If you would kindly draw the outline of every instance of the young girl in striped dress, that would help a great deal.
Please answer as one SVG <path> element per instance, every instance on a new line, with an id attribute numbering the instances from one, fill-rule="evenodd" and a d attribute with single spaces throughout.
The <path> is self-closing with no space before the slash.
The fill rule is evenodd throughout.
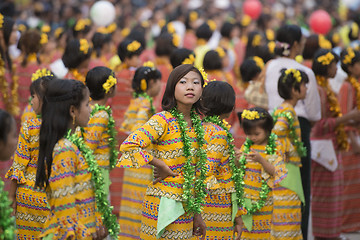
<path id="1" fill-rule="evenodd" d="M 273 126 L 273 120 L 270 114 L 265 110 L 258 107 L 248 109 L 244 110 L 241 115 L 241 124 L 247 137 L 246 141 L 242 146 L 240 150 L 242 154 L 239 161 L 239 174 L 244 179 L 240 183 L 239 192 L 239 207 L 243 210 L 242 219 L 244 225 L 241 238 L 247 240 L 254 239 L 271 239 L 272 217 L 274 204 L 273 195 L 273 189 L 277 187 L 280 182 L 286 177 L 287 171 L 283 159 L 283 154 L 281 151 L 280 143 L 276 140 L 276 135 L 271 133 Z"/>
<path id="2" fill-rule="evenodd" d="M 153 178 L 153 172 L 150 166 L 146 165 L 138 169 L 134 169 L 130 168 L 124 169 L 124 174 L 121 204 L 120 208 L 119 221 L 122 231 L 119 235 L 124 239 L 131 239 L 136 238 L 140 235 L 142 202 L 146 192 L 147 187 Z M 122 124 L 122 131 L 130 133 L 141 127 L 144 124 L 155 114 L 155 109 L 153 103 L 153 97 L 157 96 L 160 90 L 161 82 L 161 72 L 148 62 L 146 66 L 141 67 L 136 70 L 132 83 L 134 97 L 131 101 Z"/>
<path id="3" fill-rule="evenodd" d="M 301 181 L 300 169 L 301 165 L 301 157 L 306 156 L 306 151 L 301 141 L 301 135 L 300 126 L 294 108 L 297 102 L 305 98 L 307 89 L 306 85 L 309 81 L 307 75 L 302 71 L 295 69 L 283 69 L 278 82 L 278 87 L 279 95 L 285 100 L 282 104 L 276 108 L 273 114 L 275 125 L 273 131 L 278 137 L 279 141 L 282 145 L 284 153 L 284 160 L 288 173 L 286 178 L 277 186 L 273 190 L 274 207 L 273 212 L 271 235 L 271 239 L 286 239 L 299 240 L 303 239 L 301 228 L 301 202 L 304 202 L 304 196 Z"/>
<path id="4" fill-rule="evenodd" d="M 186 64 L 176 67 L 170 75 L 162 102 L 163 111 L 154 115 L 149 121 L 129 135 L 120 148 L 122 155 L 117 165 L 119 167 L 140 167 L 147 164 L 151 164 L 168 173 L 156 179 L 153 184 L 149 184 L 143 204 L 140 235 L 140 239 L 193 239 L 193 234 L 205 236 L 206 227 L 200 215 L 201 209 L 205 197 L 206 159 L 204 136 L 204 130 L 198 112 L 201 108 L 199 100 L 201 96 L 204 80 L 200 72 L 193 65 Z"/>

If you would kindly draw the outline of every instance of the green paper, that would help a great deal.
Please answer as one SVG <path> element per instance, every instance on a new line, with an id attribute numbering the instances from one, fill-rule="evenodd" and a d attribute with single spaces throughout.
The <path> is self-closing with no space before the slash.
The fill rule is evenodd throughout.
<path id="1" fill-rule="evenodd" d="M 294 164 L 289 163 L 285 163 L 286 167 L 288 171 L 287 176 L 279 183 L 280 185 L 281 186 L 293 191 L 298 195 L 302 203 L 305 203 L 304 195 L 303 190 L 301 178 L 300 169 L 299 167 L 294 165 Z"/>
<path id="2" fill-rule="evenodd" d="M 253 218 L 252 214 L 241 215 L 244 224 L 248 231 L 252 231 L 253 219 Z M 245 208 L 250 208 L 252 205 L 251 200 L 247 198 L 245 198 L 244 205 L 247 207 Z"/>
<path id="3" fill-rule="evenodd" d="M 182 215 L 185 213 L 182 202 L 171 199 L 165 197 L 161 197 L 159 207 L 158 214 L 157 229 L 157 233 L 156 238 L 160 238 L 163 233 L 164 232 L 166 227 L 177 219 Z"/>
<path id="4" fill-rule="evenodd" d="M 105 196 L 109 196 L 109 188 L 111 184 L 110 175 L 110 170 L 108 169 L 104 169 L 106 168 L 99 167 L 100 170 L 102 174 L 102 176 L 104 180 L 104 189 L 103 187 L 104 193 L 107 195 Z"/>

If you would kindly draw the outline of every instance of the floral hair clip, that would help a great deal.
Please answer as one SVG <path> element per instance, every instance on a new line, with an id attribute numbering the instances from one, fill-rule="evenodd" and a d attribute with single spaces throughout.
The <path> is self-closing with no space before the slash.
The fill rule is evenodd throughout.
<path id="1" fill-rule="evenodd" d="M 172 36 L 172 42 L 175 47 L 179 47 L 180 43 L 180 36 L 179 35 L 174 33 Z"/>
<path id="2" fill-rule="evenodd" d="M 189 64 L 193 65 L 195 61 L 195 58 L 193 54 L 190 54 L 187 59 L 186 57 L 182 63 L 183 64 Z"/>
<path id="3" fill-rule="evenodd" d="M 253 38 L 252 43 L 252 47 L 256 47 L 261 45 L 261 42 L 262 38 L 260 34 L 256 34 Z"/>
<path id="4" fill-rule="evenodd" d="M 140 88 L 144 93 L 146 91 L 147 87 L 147 83 L 145 79 L 141 79 L 140 84 Z"/>
<path id="5" fill-rule="evenodd" d="M 91 23 L 91 20 L 86 18 L 87 19 L 82 19 L 78 20 L 78 21 L 75 26 L 74 29 L 74 30 L 78 32 L 84 30 L 87 25 L 88 27 Z"/>
<path id="6" fill-rule="evenodd" d="M 212 20 L 208 20 L 207 23 L 211 31 L 215 31 L 217 26 L 216 27 L 216 23 Z"/>
<path id="7" fill-rule="evenodd" d="M 278 42 L 275 44 L 279 46 L 279 47 L 284 49 L 282 53 L 284 56 L 289 56 L 290 52 L 290 44 L 283 42 Z"/>
<path id="8" fill-rule="evenodd" d="M 63 27 L 59 27 L 55 30 L 54 35 L 56 39 L 57 37 L 57 40 L 64 31 L 64 28 Z"/>
<path id="9" fill-rule="evenodd" d="M 218 54 L 220 58 L 226 57 L 225 56 L 226 54 L 223 48 L 221 47 L 217 47 L 215 50 Z"/>
<path id="10" fill-rule="evenodd" d="M 138 50 L 141 46 L 141 45 L 138 41 L 134 40 L 134 41 L 130 43 L 127 47 L 127 50 L 130 52 L 134 52 Z"/>
<path id="11" fill-rule="evenodd" d="M 319 35 L 319 46 L 324 49 L 331 49 L 332 47 L 331 42 L 326 39 L 323 35 Z"/>
<path id="12" fill-rule="evenodd" d="M 274 41 L 270 41 L 267 46 L 268 46 L 269 52 L 273 54 L 275 51 L 276 43 Z"/>
<path id="13" fill-rule="evenodd" d="M 0 12 L 0 29 L 3 27 L 4 17 Z"/>
<path id="14" fill-rule="evenodd" d="M 253 110 L 255 111 L 247 110 L 246 109 L 242 112 L 241 117 L 241 118 L 245 119 L 250 120 L 260 119 L 260 115 L 257 111 Z"/>
<path id="15" fill-rule="evenodd" d="M 108 93 L 112 87 L 116 84 L 117 84 L 117 80 L 118 79 L 114 78 L 111 74 L 106 81 L 102 86 L 105 91 L 105 93 Z"/>
<path id="16" fill-rule="evenodd" d="M 353 49 L 351 48 L 347 48 L 347 54 L 345 55 L 343 61 L 342 59 L 343 64 L 350 64 L 352 63 L 352 59 L 355 57 L 355 53 Z"/>
<path id="17" fill-rule="evenodd" d="M 41 32 L 45 33 L 49 33 L 51 31 L 51 27 L 48 25 L 43 25 L 41 28 Z"/>
<path id="18" fill-rule="evenodd" d="M 334 55 L 330 52 L 329 52 L 325 55 L 319 56 L 317 59 L 317 61 L 323 65 L 329 65 L 334 59 Z"/>
<path id="19" fill-rule="evenodd" d="M 146 67 L 155 68 L 155 64 L 151 61 L 148 61 L 144 63 L 143 66 Z"/>
<path id="20" fill-rule="evenodd" d="M 301 81 L 302 80 L 300 71 L 295 69 L 290 68 L 290 69 L 285 70 L 285 74 L 286 76 L 292 74 L 296 81 L 296 82 L 300 83 Z M 284 77 L 283 82 L 287 79 L 285 78 Z"/>
<path id="21" fill-rule="evenodd" d="M 32 82 L 40 78 L 47 76 L 54 76 L 51 72 L 51 71 L 45 68 L 41 69 L 39 69 L 34 73 L 32 75 L 31 80 Z"/>
<path id="22" fill-rule="evenodd" d="M 191 22 L 193 22 L 197 20 L 198 18 L 198 13 L 195 11 L 191 11 L 189 15 L 189 18 Z"/>
<path id="23" fill-rule="evenodd" d="M 264 65 L 264 61 L 259 57 L 258 56 L 254 56 L 253 59 L 258 67 L 261 69 L 263 69 Z"/>
<path id="24" fill-rule="evenodd" d="M 218 81 L 215 79 L 211 79 L 213 80 L 206 80 L 204 83 L 203 87 L 206 87 L 210 81 L 211 82 Z"/>
<path id="25" fill-rule="evenodd" d="M 175 28 L 172 22 L 171 22 L 167 24 L 167 29 L 168 33 L 173 34 L 176 32 Z"/>
<path id="26" fill-rule="evenodd" d="M 198 69 L 200 72 L 204 81 L 204 82 L 208 81 L 208 75 L 203 68 L 198 68 Z"/>
<path id="27" fill-rule="evenodd" d="M 128 28 L 123 28 L 121 31 L 121 36 L 123 37 L 127 37 L 130 33 L 130 29 Z"/>
<path id="28" fill-rule="evenodd" d="M 88 41 L 85 39 L 81 39 L 79 40 L 80 46 L 80 48 L 79 48 L 81 52 L 84 52 L 82 53 L 87 54 L 90 46 L 89 45 Z"/>
<path id="29" fill-rule="evenodd" d="M 47 43 L 48 43 L 48 35 L 46 33 L 42 33 L 41 35 L 40 44 L 43 45 Z"/>
<path id="30" fill-rule="evenodd" d="M 250 16 L 246 15 L 244 15 L 241 20 L 241 24 L 243 27 L 247 27 L 251 22 L 251 20 L 252 20 Z"/>

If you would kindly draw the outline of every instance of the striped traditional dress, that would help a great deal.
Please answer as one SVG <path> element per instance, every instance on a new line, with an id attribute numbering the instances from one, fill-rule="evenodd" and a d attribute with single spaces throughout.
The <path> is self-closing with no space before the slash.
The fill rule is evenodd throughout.
<path id="1" fill-rule="evenodd" d="M 144 199 L 147 187 L 151 183 L 153 176 L 151 166 L 146 165 L 138 169 L 132 168 L 128 168 L 124 169 L 124 175 L 120 209 L 119 218 L 119 222 L 121 229 L 121 234 L 120 232 L 121 239 L 139 239 L 140 232 L 143 201 Z M 124 121 L 120 129 L 125 132 L 132 132 L 140 127 L 148 121 L 152 114 L 151 111 L 151 105 L 149 100 L 143 97 L 139 97 L 131 100 L 129 107 L 125 114 Z"/>
<path id="2" fill-rule="evenodd" d="M 278 140 L 281 142 L 285 155 L 284 161 L 288 170 L 287 178 L 295 180 L 290 186 L 281 184 L 286 181 L 281 182 L 278 186 L 273 189 L 273 194 L 274 204 L 271 235 L 271 239 L 288 240 L 298 240 L 303 239 L 301 228 L 301 198 L 304 200 L 300 174 L 301 160 L 293 141 L 290 137 L 290 132 L 288 118 L 280 116 L 275 124 L 273 131 L 278 136 Z M 289 113 L 294 120 L 293 123 L 297 136 L 301 136 L 300 126 L 293 106 L 287 103 L 282 103 L 277 109 L 274 114 L 277 115 L 283 113 Z M 298 141 L 302 141 L 300 137 Z M 294 184 L 295 181 L 297 185 Z"/>
<path id="3" fill-rule="evenodd" d="M 45 191 L 35 188 L 35 181 L 37 169 L 37 165 L 39 150 L 39 137 L 41 122 L 41 120 L 37 118 L 32 118 L 24 122 L 21 128 L 18 141 L 18 145 L 14 157 L 14 162 L 10 169 L 6 174 L 6 178 L 10 179 L 17 182 L 16 201 L 16 215 L 17 235 L 17 239 L 39 239 L 39 235 L 42 233 L 45 222 L 49 213 Z"/>
<path id="4" fill-rule="evenodd" d="M 337 154 L 338 165 L 337 169 L 333 172 L 316 162 L 312 160 L 311 173 L 311 186 L 312 200 L 311 207 L 312 213 L 313 235 L 316 237 L 331 238 L 335 238 L 340 236 L 343 218 L 343 203 L 342 199 L 343 189 L 343 182 L 344 178 L 343 173 L 342 157 L 339 151 L 336 150 L 336 143 L 335 124 L 336 118 L 334 118 L 327 100 L 326 90 L 323 88 L 318 86 L 322 109 L 321 119 L 313 126 L 311 136 L 312 139 L 323 139 L 332 140 Z"/>

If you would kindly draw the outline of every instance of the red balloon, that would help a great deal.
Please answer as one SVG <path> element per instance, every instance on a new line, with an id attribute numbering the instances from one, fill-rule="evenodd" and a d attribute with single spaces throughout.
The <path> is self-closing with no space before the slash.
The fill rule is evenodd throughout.
<path id="1" fill-rule="evenodd" d="M 309 20 L 310 27 L 315 33 L 322 34 L 326 34 L 330 31 L 332 27 L 332 23 L 330 15 L 325 11 L 323 10 L 317 10 L 312 13 Z"/>
<path id="2" fill-rule="evenodd" d="M 262 11 L 262 5 L 260 1 L 258 0 L 246 0 L 243 4 L 243 12 L 247 15 L 251 17 L 253 19 L 257 19 L 260 15 Z"/>

